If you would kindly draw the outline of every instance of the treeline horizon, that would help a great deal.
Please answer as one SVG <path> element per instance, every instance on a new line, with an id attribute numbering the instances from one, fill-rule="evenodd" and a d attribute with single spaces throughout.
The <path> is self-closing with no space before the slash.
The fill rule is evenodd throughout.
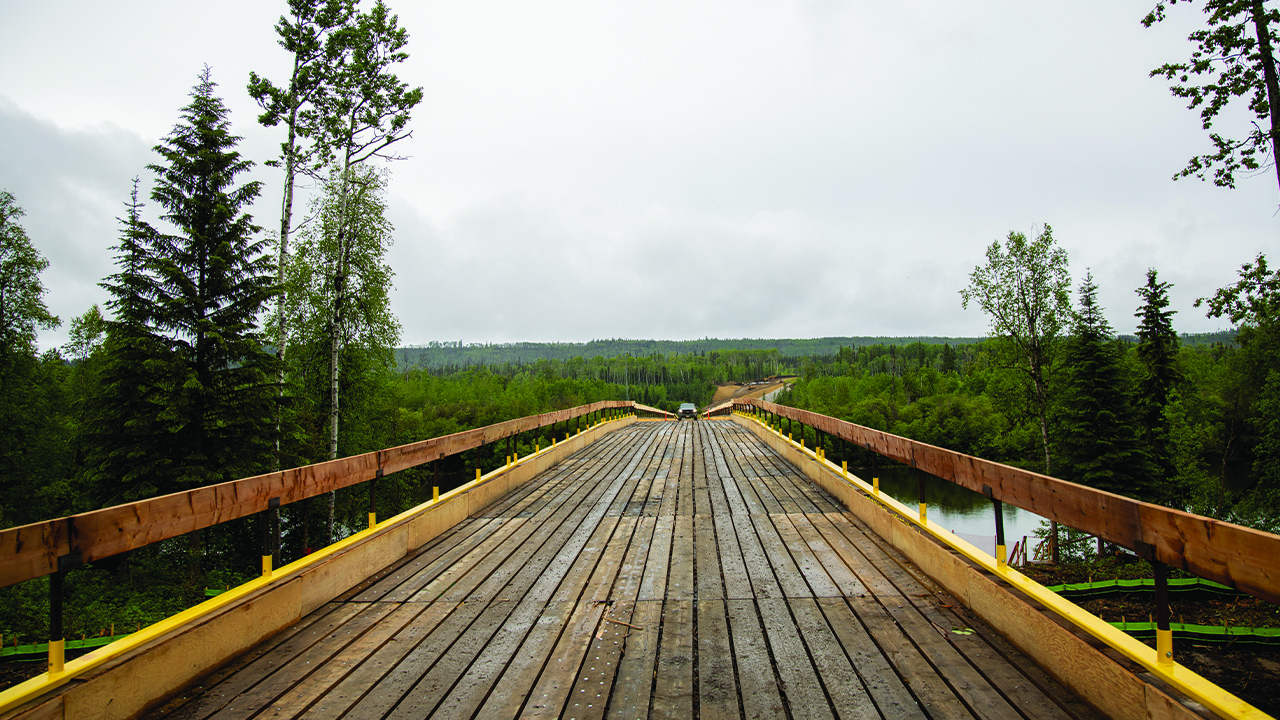
<path id="1" fill-rule="evenodd" d="M 581 342 L 527 341 L 495 342 L 433 341 L 394 348 L 396 363 L 401 371 L 413 367 L 428 369 L 462 369 L 473 367 L 529 364 L 542 360 L 563 360 L 603 358 L 668 356 L 673 355 L 704 355 L 711 352 L 736 351 L 741 352 L 775 350 L 780 358 L 806 358 L 835 357 L 844 348 L 859 348 L 879 345 L 900 347 L 920 343 L 926 345 L 976 345 L 990 338 L 984 337 L 913 336 L 829 336 L 818 338 L 705 338 L 696 340 L 604 339 Z M 1237 330 L 1232 329 L 1203 333 L 1179 333 L 1182 344 L 1192 346 L 1236 343 Z M 1137 343 L 1137 335 L 1118 335 L 1121 342 Z"/>

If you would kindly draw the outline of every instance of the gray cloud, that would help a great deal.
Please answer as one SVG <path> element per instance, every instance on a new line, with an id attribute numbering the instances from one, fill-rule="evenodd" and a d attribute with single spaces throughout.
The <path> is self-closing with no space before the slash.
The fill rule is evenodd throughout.
<path id="1" fill-rule="evenodd" d="M 1179 330 L 1204 331 L 1222 327 L 1190 304 L 1233 280 L 1240 264 L 1275 245 L 1277 190 L 1268 176 L 1246 180 L 1236 192 L 1168 178 L 1208 142 L 1196 119 L 1148 70 L 1188 52 L 1185 36 L 1201 14 L 1179 11 L 1164 28 L 1142 29 L 1139 10 L 1111 0 L 1082 0 L 1069 8 L 1029 3 L 799 3 L 766 5 L 710 0 L 632 4 L 484 0 L 474 3 L 393 3 L 412 37 L 403 77 L 427 91 L 392 177 L 390 212 L 396 231 L 394 308 L 405 326 L 404 341 L 584 340 L 602 337 L 649 337 L 982 334 L 987 324 L 979 312 L 961 310 L 957 293 L 991 241 L 1050 222 L 1078 277 L 1091 267 L 1113 326 L 1131 332 L 1135 293 L 1150 265 L 1171 281 Z M 6 88 L 0 183 L 14 191 L 49 249 L 51 301 L 64 316 L 82 311 L 109 264 L 115 216 L 151 145 L 171 126 L 201 63 L 212 64 L 248 156 L 261 161 L 273 154 L 280 133 L 258 127 L 242 85 L 250 68 L 281 77 L 287 64 L 270 31 L 280 6 L 232 2 L 195 39 L 179 31 L 192 21 L 180 7 L 125 6 L 71 16 L 37 4 L 6 10 L 0 28 L 0 62 L 15 68 L 42 47 L 60 47 L 49 72 L 35 64 Z M 268 184 L 255 212 L 261 225 L 275 225 L 279 174 L 260 168 L 254 176 Z"/>

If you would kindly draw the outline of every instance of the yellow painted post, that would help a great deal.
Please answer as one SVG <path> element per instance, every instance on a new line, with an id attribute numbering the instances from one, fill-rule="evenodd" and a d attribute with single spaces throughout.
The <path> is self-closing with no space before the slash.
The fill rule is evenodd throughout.
<path id="1" fill-rule="evenodd" d="M 512 462 L 512 457 L 509 453 L 505 457 L 505 466 L 509 468 L 511 466 Z"/>
<path id="2" fill-rule="evenodd" d="M 535 455 L 539 453 L 540 451 L 540 440 L 535 442 Z"/>
<path id="3" fill-rule="evenodd" d="M 919 519 L 922 524 L 927 524 L 927 503 L 923 502 L 919 502 Z"/>
<path id="4" fill-rule="evenodd" d="M 481 470 L 480 468 L 476 468 L 475 473 L 475 482 L 479 482 L 481 478 Z"/>
<path id="5" fill-rule="evenodd" d="M 433 503 L 438 502 L 439 498 L 439 490 L 438 486 L 433 486 L 432 501 Z"/>
<path id="6" fill-rule="evenodd" d="M 842 472 L 844 477 L 847 478 L 848 476 L 848 460 L 844 460 L 842 463 Z"/>
<path id="7" fill-rule="evenodd" d="M 262 572 L 262 577 L 271 577 L 273 569 L 272 562 L 272 555 L 266 554 L 261 556 Z"/>
<path id="8" fill-rule="evenodd" d="M 880 494 L 879 477 L 873 477 L 873 490 L 874 494 L 878 496 Z"/>
<path id="9" fill-rule="evenodd" d="M 1156 636 L 1157 666 L 1172 672 L 1172 667 L 1174 663 L 1173 654 L 1173 639 L 1170 621 L 1170 613 L 1168 593 L 1167 566 L 1161 561 L 1152 559 L 1151 563 L 1153 567 L 1156 611 Z"/>
<path id="10" fill-rule="evenodd" d="M 553 443 L 552 447 L 555 448 L 557 445 L 557 439 L 553 434 L 552 441 L 553 439 Z"/>
<path id="11" fill-rule="evenodd" d="M 54 641 L 50 641 L 48 648 L 48 671 L 50 675 L 62 673 L 64 671 L 65 653 L 65 640 L 61 639 Z"/>
<path id="12" fill-rule="evenodd" d="M 800 447 L 803 451 L 805 448 L 805 439 L 801 437 L 800 443 Z"/>
<path id="13" fill-rule="evenodd" d="M 519 460 L 519 458 L 518 451 L 517 451 L 513 453 L 513 464 L 518 464 Z"/>
<path id="14" fill-rule="evenodd" d="M 1173 637 L 1171 629 L 1157 629 L 1156 634 L 1157 660 L 1158 664 L 1171 667 L 1174 663 L 1173 656 Z"/>
<path id="15" fill-rule="evenodd" d="M 369 528 L 375 527 L 377 523 L 376 516 L 376 512 L 369 512 L 368 515 L 369 524 Z"/>

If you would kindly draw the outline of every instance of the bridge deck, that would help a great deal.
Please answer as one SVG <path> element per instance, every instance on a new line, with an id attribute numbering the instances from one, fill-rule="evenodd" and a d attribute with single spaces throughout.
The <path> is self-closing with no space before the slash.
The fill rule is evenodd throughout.
<path id="1" fill-rule="evenodd" d="M 151 717 L 462 718 L 552 717 L 1091 718 L 1095 715 L 878 539 L 766 447 L 731 421 L 640 423 L 611 434 L 298 623 Z"/>

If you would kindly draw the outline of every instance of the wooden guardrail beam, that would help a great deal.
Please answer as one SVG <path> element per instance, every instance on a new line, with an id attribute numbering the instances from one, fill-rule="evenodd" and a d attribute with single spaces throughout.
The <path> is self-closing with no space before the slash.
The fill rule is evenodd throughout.
<path id="1" fill-rule="evenodd" d="M 1280 536 L 1218 520 L 1152 504 L 923 443 L 815 413 L 755 399 L 741 399 L 735 405 L 751 406 L 791 419 L 979 493 L 990 487 L 992 497 L 1130 549 L 1148 560 L 1157 560 L 1274 603 L 1280 603 Z"/>
<path id="2" fill-rule="evenodd" d="M 604 401 L 569 409 L 531 416 L 379 451 L 231 481 L 76 515 L 0 530 L 0 587 L 55 573 L 61 556 L 74 556 L 81 562 L 89 562 L 266 510 L 273 497 L 285 505 L 373 479 L 380 468 L 385 475 L 456 454 L 518 434 L 607 409 L 633 406 L 631 401 Z"/>

